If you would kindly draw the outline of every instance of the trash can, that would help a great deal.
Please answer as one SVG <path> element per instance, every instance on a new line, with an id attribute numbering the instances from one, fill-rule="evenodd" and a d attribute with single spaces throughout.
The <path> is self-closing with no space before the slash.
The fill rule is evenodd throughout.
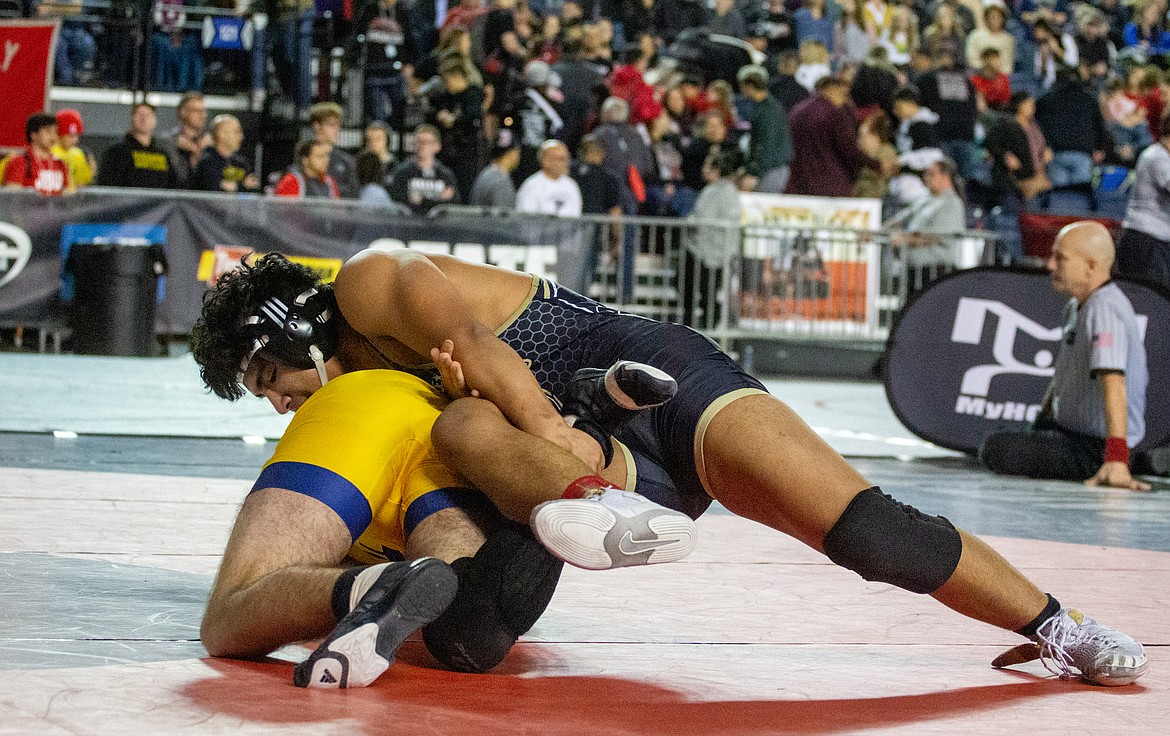
<path id="1" fill-rule="evenodd" d="M 167 271 L 163 247 L 142 239 L 122 238 L 72 243 L 65 270 L 73 276 L 73 296 L 71 318 L 73 353 L 125 356 L 154 356 L 154 323 L 159 291 L 159 279 Z"/>

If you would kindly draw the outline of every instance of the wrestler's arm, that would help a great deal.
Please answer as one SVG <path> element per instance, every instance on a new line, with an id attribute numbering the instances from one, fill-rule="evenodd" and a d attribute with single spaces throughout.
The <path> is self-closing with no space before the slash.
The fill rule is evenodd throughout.
<path id="1" fill-rule="evenodd" d="M 252 492 L 244 502 L 229 539 L 201 626 L 200 637 L 210 655 L 220 657 L 259 657 L 287 644 L 326 635 L 336 623 L 331 606 L 331 594 L 351 544 L 349 529 L 339 515 L 322 502 L 300 493 L 278 488 L 268 488 Z"/>
<path id="2" fill-rule="evenodd" d="M 473 317 L 470 307 L 444 273 L 423 255 L 406 251 L 393 252 L 365 251 L 347 262 L 336 278 L 335 289 L 338 305 L 350 326 L 367 337 L 394 338 L 425 358 L 449 339 L 457 346 L 456 358 L 462 362 L 466 381 L 480 396 L 496 404 L 514 426 L 569 450 L 593 467 L 602 467 L 600 447 L 585 434 L 569 428 L 543 393 L 527 365 L 514 350 Z"/>

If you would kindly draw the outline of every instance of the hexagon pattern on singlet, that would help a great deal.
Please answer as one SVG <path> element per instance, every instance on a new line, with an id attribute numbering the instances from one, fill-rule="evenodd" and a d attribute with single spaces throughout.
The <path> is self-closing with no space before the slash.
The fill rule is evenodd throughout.
<path id="1" fill-rule="evenodd" d="M 515 350 L 527 362 L 541 387 L 553 397 L 559 396 L 574 372 L 582 366 L 588 347 L 580 337 L 586 332 L 619 313 L 598 303 L 549 283 L 551 294 L 547 299 L 540 292 L 512 324 L 505 329 L 500 338 Z"/>

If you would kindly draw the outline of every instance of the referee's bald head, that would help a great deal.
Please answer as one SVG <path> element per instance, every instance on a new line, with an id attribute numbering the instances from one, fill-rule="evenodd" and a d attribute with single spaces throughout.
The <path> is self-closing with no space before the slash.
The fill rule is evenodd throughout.
<path id="1" fill-rule="evenodd" d="M 1114 243 L 1111 234 L 1105 226 L 1098 222 L 1090 220 L 1073 222 L 1061 229 L 1057 236 L 1057 242 L 1064 242 L 1069 249 L 1097 262 L 1107 275 L 1112 267 L 1115 255 Z"/>
<path id="2" fill-rule="evenodd" d="M 1109 231 L 1100 223 L 1092 221 L 1079 221 L 1063 227 L 1054 241 L 1052 253 L 1047 265 L 1053 279 L 1053 286 L 1056 291 L 1067 294 L 1082 302 L 1091 294 L 1110 280 L 1114 256 L 1114 246 Z"/>

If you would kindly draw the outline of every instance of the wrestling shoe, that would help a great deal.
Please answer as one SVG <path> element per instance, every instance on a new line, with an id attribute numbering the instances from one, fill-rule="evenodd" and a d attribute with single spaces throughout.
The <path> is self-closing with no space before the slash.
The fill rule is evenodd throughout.
<path id="1" fill-rule="evenodd" d="M 608 369 L 588 368 L 576 370 L 562 397 L 564 403 L 563 414 L 568 418 L 576 418 L 571 423 L 573 427 L 585 432 L 598 441 L 604 452 L 606 466 L 612 461 L 613 448 L 610 438 L 619 427 L 641 411 L 664 404 L 674 396 L 677 390 L 677 383 L 670 375 L 649 365 L 621 360 Z"/>
<path id="2" fill-rule="evenodd" d="M 400 645 L 409 635 L 438 617 L 449 605 L 456 594 L 458 583 L 456 575 L 446 563 L 434 558 L 421 558 L 409 563 L 395 563 L 386 568 L 349 614 L 342 618 L 331 633 L 309 657 L 294 669 L 294 684 L 299 687 L 332 688 L 363 687 L 369 685 L 390 666 Z"/>
<path id="3" fill-rule="evenodd" d="M 695 543 L 695 527 L 692 519 L 680 512 L 661 506 L 638 494 L 624 491 L 611 486 L 588 491 L 583 498 L 560 499 L 544 502 L 533 509 L 530 519 L 531 529 L 540 542 L 556 557 L 577 567 L 594 570 L 670 562 L 682 559 L 693 550 Z"/>
<path id="4" fill-rule="evenodd" d="M 1120 686 L 1130 684 L 1146 673 L 1148 666 L 1147 657 L 1141 644 L 1125 634 L 1106 627 L 1074 609 L 1064 608 L 1041 625 L 1036 632 L 1040 660 L 1049 671 L 1063 679 L 1069 679 L 1074 675 L 1073 668 L 1079 671 L 1081 678 L 1090 683 L 1105 686 Z"/>

